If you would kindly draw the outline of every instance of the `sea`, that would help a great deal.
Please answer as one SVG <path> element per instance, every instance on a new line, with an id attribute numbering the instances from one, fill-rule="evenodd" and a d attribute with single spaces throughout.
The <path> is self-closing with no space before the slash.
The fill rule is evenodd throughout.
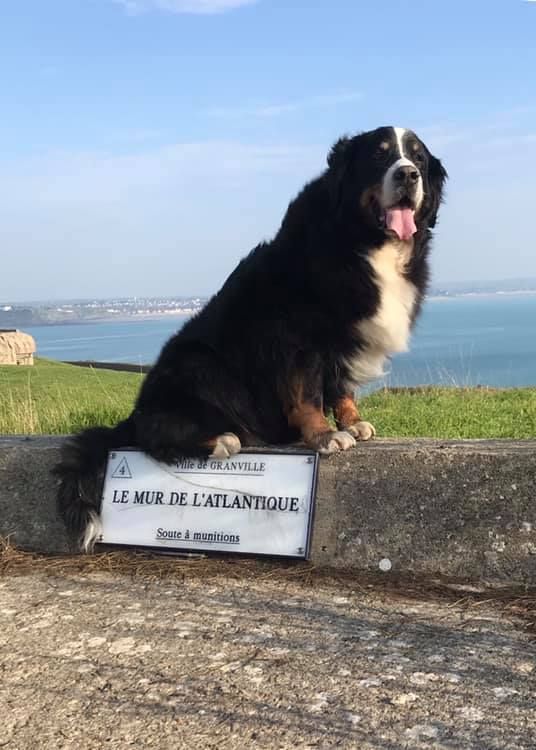
<path id="1" fill-rule="evenodd" d="M 412 337 L 410 351 L 393 356 L 386 364 L 385 376 L 369 386 L 367 390 L 388 387 L 427 385 L 514 387 L 536 385 L 536 294 L 491 294 L 486 296 L 436 297 L 427 300 Z M 182 326 L 187 318 L 118 321 L 24 328 L 35 337 L 39 356 L 64 361 L 87 361 L 142 364 L 153 364 L 166 340 Z"/>

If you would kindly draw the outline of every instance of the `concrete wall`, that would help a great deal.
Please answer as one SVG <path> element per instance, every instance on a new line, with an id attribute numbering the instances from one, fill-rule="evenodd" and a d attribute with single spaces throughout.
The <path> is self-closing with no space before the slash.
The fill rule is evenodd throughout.
<path id="1" fill-rule="evenodd" d="M 536 441 L 435 441 L 422 439 L 409 441 L 380 440 L 361 445 L 349 452 L 321 460 L 312 560 L 319 566 L 378 571 L 380 564 L 395 573 L 432 576 L 439 573 L 453 577 L 533 583 L 536 578 Z M 50 475 L 50 469 L 57 459 L 61 438 L 43 437 L 24 438 L 0 437 L 0 536 L 10 536 L 12 543 L 25 549 L 49 553 L 68 552 L 72 548 L 55 511 L 55 481 Z"/>

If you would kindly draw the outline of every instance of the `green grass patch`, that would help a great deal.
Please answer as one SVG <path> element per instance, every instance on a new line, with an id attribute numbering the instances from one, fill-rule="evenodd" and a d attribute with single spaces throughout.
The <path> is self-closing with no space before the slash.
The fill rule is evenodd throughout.
<path id="1" fill-rule="evenodd" d="M 141 374 L 77 367 L 47 360 L 38 359 L 33 367 L 0 366 L 0 434 L 66 434 L 97 425 L 113 425 L 129 414 L 143 378 Z"/>
<path id="2" fill-rule="evenodd" d="M 536 388 L 491 389 L 485 388 L 423 387 L 379 391 L 363 399 L 360 406 L 362 417 L 376 426 L 379 437 L 431 437 L 444 439 L 525 438 L 536 437 Z"/>
<path id="3" fill-rule="evenodd" d="M 68 434 L 94 425 L 113 425 L 129 414 L 143 378 L 141 374 L 78 367 L 46 360 L 37 360 L 34 367 L 0 367 L 0 434 Z M 478 438 L 530 438 L 536 436 L 536 388 L 515 389 L 449 388 L 430 387 L 379 391 L 362 399 L 360 408 L 363 418 L 374 423 L 380 437 L 433 437 L 443 439 Z"/>

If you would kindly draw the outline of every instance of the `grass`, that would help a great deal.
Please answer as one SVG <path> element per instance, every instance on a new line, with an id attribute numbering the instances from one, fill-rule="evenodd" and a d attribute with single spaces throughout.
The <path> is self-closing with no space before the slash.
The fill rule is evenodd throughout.
<path id="1" fill-rule="evenodd" d="M 129 413 L 143 378 L 141 374 L 78 367 L 52 361 L 38 359 L 33 367 L 0 366 L 0 434 L 66 434 L 97 425 L 113 425 Z"/>
<path id="2" fill-rule="evenodd" d="M 398 389 L 378 391 L 364 399 L 360 408 L 363 417 L 374 424 L 379 435 L 385 437 L 430 437 L 451 439 L 474 438 L 515 438 L 519 439 L 536 437 L 536 388 L 493 389 L 489 388 L 424 387 L 415 389 Z"/>
<path id="3" fill-rule="evenodd" d="M 141 374 L 82 368 L 46 360 L 37 360 L 35 367 L 0 367 L 0 434 L 67 434 L 93 425 L 112 425 L 128 414 L 143 378 Z M 360 402 L 362 416 L 373 423 L 381 437 L 434 437 L 444 439 L 477 438 L 530 438 L 536 436 L 536 388 L 506 389 L 426 387 L 377 391 Z"/>

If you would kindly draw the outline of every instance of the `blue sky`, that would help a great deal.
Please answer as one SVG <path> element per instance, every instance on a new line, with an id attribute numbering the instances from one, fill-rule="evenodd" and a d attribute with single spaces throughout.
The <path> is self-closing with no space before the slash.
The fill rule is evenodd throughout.
<path id="1" fill-rule="evenodd" d="M 0 11 L 0 245 L 2 249 L 0 300 L 131 295 L 212 293 L 252 245 L 276 232 L 287 204 L 304 182 L 322 171 L 330 144 L 340 135 L 387 124 L 414 128 L 443 160 L 451 177 L 433 254 L 433 281 L 536 276 L 536 245 L 532 223 L 536 192 L 536 2 L 525 0 L 427 0 L 374 2 L 251 0 L 5 0 Z"/>

